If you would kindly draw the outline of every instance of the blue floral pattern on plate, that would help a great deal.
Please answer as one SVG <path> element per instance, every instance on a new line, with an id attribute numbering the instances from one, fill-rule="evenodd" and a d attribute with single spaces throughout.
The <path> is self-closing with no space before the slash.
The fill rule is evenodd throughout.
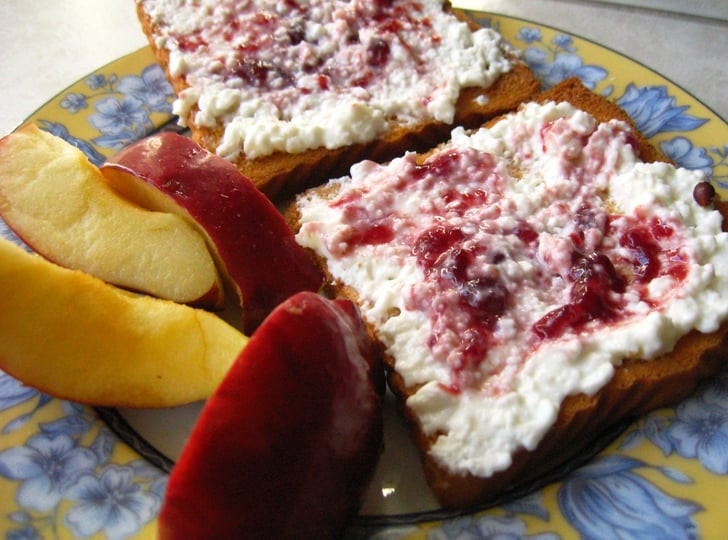
<path id="1" fill-rule="evenodd" d="M 37 429 L 21 444 L 0 450 L 0 478 L 13 483 L 16 509 L 4 516 L 15 525 L 5 532 L 8 539 L 60 538 L 69 532 L 80 539 L 97 534 L 116 540 L 134 536 L 157 517 L 168 478 L 163 469 L 136 455 L 119 459 L 114 453 L 126 446 L 93 409 L 53 399 L 27 387 L 0 371 L 0 413 L 13 413 L 0 429 L 0 437 L 16 434 L 37 422 Z M 572 529 L 585 538 L 692 538 L 700 533 L 695 517 L 704 509 L 699 503 L 678 495 L 680 487 L 694 483 L 690 475 L 676 467 L 657 467 L 627 454 L 647 446 L 657 447 L 664 456 L 679 456 L 717 475 L 728 475 L 728 370 L 702 387 L 700 391 L 674 409 L 655 412 L 635 422 L 622 436 L 614 451 L 598 457 L 567 475 L 554 490 L 559 510 Z M 514 44 L 522 47 L 523 57 L 547 88 L 570 76 L 578 76 L 587 86 L 611 97 L 628 112 L 640 129 L 650 137 L 661 136 L 659 148 L 681 166 L 704 171 L 718 187 L 728 188 L 728 145 L 695 146 L 690 135 L 710 120 L 693 114 L 688 105 L 680 104 L 667 85 L 625 84 L 620 97 L 613 96 L 620 88 L 605 84 L 610 74 L 606 68 L 586 60 L 580 51 L 578 38 L 556 31 L 550 39 L 546 28 L 525 24 L 514 35 Z M 58 106 L 69 114 L 83 116 L 96 133 L 91 137 L 80 137 L 55 118 L 38 118 L 34 120 L 44 129 L 79 147 L 97 166 L 105 160 L 105 151 L 113 151 L 161 127 L 151 116 L 161 113 L 171 120 L 172 89 L 159 66 L 150 63 L 138 75 L 93 74 L 59 98 Z M 545 540 L 561 538 L 562 532 L 551 529 L 551 515 L 543 500 L 543 491 L 537 491 L 487 511 L 443 520 L 425 530 L 427 539 L 522 538 Z M 355 525 L 347 537 L 391 539 L 421 534 L 418 523 L 380 526 Z M 658 487 L 648 473 L 668 479 L 675 490 Z M 21 242 L 0 219 L 0 236 Z M 478 19 L 486 25 L 499 26 L 499 17 Z M 47 422 L 41 419 L 49 408 L 61 407 Z M 531 532 L 527 519 L 542 524 L 538 532 Z"/>
<path id="2" fill-rule="evenodd" d="M 577 49 L 571 36 L 564 34 L 556 34 L 549 43 L 544 43 L 541 29 L 532 27 L 522 27 L 515 39 L 529 45 L 523 51 L 523 57 L 528 64 L 541 81 L 544 88 L 549 88 L 569 77 L 578 77 L 587 87 L 594 89 L 597 83 L 606 77 L 608 72 L 601 66 L 585 64 Z"/>
<path id="3" fill-rule="evenodd" d="M 151 113 L 160 113 L 171 114 L 174 95 L 173 90 L 160 66 L 153 64 L 146 67 L 140 75 L 127 75 L 119 78 L 115 75 L 107 76 L 100 74 L 90 75 L 85 82 L 91 93 L 69 92 L 60 100 L 60 107 L 74 114 L 78 113 L 88 108 L 90 102 L 94 102 L 95 113 L 88 116 L 88 121 L 101 135 L 88 141 L 71 136 L 64 125 L 49 121 L 40 121 L 42 128 L 62 138 L 82 150 L 93 164 L 100 165 L 106 157 L 94 147 L 99 147 L 118 150 L 132 142 L 141 138 L 153 131 L 155 127 L 151 119 Z"/>
<path id="4" fill-rule="evenodd" d="M 558 493 L 559 505 L 565 517 L 579 532 L 582 538 L 693 538 L 696 527 L 691 515 L 703 509 L 699 504 L 671 496 L 634 471 L 649 465 L 640 460 L 620 455 L 608 455 L 599 457 L 589 464 L 571 473 L 564 481 Z M 690 483 L 690 479 L 677 470 L 661 469 L 663 473 L 679 483 Z"/>
<path id="5" fill-rule="evenodd" d="M 655 445 L 667 456 L 674 453 L 685 458 L 697 460 L 707 470 L 715 474 L 728 475 L 728 371 L 724 371 L 705 385 L 690 399 L 683 402 L 676 407 L 673 415 L 663 412 L 651 414 L 636 423 L 626 434 L 620 449 L 631 450 L 646 442 L 650 442 Z"/>
<path id="6" fill-rule="evenodd" d="M 144 525 L 155 518 L 160 507 L 168 476 L 141 458 L 122 465 L 112 462 L 113 451 L 120 442 L 91 409 L 68 402 L 61 402 L 29 388 L 0 371 L 0 412 L 28 402 L 35 402 L 30 412 L 20 415 L 2 427 L 2 434 L 12 433 L 27 424 L 43 407 L 53 403 L 61 406 L 65 414 L 53 421 L 39 424 L 39 432 L 28 438 L 25 444 L 0 451 L 0 476 L 16 482 L 15 502 L 22 510 L 13 512 L 8 518 L 19 526 L 7 532 L 8 538 L 60 538 L 57 523 L 63 523 L 76 537 L 83 538 L 102 533 L 109 539 L 123 539 L 138 533 Z M 73 502 L 62 516 L 62 502 Z M 88 435 L 92 435 L 91 441 L 84 442 Z"/>

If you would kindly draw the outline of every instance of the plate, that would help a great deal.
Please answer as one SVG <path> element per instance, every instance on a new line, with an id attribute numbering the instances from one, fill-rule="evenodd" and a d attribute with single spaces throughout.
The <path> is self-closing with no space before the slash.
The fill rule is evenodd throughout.
<path id="1" fill-rule="evenodd" d="M 702 386 L 695 395 L 674 408 L 662 409 L 621 427 L 620 432 L 610 433 L 567 471 L 556 471 L 542 482 L 508 494 L 496 505 L 455 514 L 439 510 L 423 483 L 418 461 L 390 401 L 385 404 L 388 448 L 368 494 L 360 518 L 350 527 L 347 538 L 475 538 L 497 535 L 546 539 L 580 536 L 620 537 L 718 536 L 728 528 L 722 497 L 728 490 L 728 370 Z M 0 372 L 0 530 L 8 538 L 155 538 L 156 524 L 169 470 L 200 408 L 196 405 L 168 411 L 139 411 L 96 409 L 48 397 Z M 573 74 L 593 90 L 619 103 L 654 144 L 681 166 L 706 171 L 722 197 L 728 197 L 728 124 L 682 89 L 641 64 L 590 41 L 531 21 L 480 12 L 469 12 L 481 24 L 497 29 L 519 50 L 546 88 Z M 172 90 L 147 47 L 106 65 L 61 92 L 27 119 L 81 148 L 96 165 L 129 143 L 159 129 L 176 129 L 171 114 Z M 17 240 L 1 221 L 0 235 Z"/>

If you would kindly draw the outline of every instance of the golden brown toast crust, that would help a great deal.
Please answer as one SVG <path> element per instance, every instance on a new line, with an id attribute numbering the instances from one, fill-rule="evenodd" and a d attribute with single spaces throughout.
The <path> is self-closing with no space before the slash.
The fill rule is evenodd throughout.
<path id="1" fill-rule="evenodd" d="M 593 396 L 581 394 L 568 397 L 562 404 L 557 420 L 534 451 L 529 452 L 522 449 L 515 454 L 510 468 L 486 478 L 453 473 L 431 458 L 428 451 L 437 437 L 425 435 L 416 417 L 407 407 L 406 400 L 418 387 L 407 387 L 396 370 L 394 359 L 385 357 L 388 368 L 388 382 L 404 415 L 411 424 L 414 438 L 422 456 L 425 474 L 433 491 L 443 506 L 463 508 L 492 501 L 508 489 L 528 483 L 578 456 L 589 444 L 612 427 L 654 409 L 678 403 L 692 393 L 700 381 L 716 373 L 728 352 L 728 321 L 716 333 L 704 334 L 694 331 L 681 338 L 672 352 L 647 362 L 636 359 L 627 359 L 617 368 L 611 381 Z M 592 114 L 601 121 L 617 118 L 635 125 L 621 108 L 590 91 L 577 80 L 569 80 L 535 97 L 536 102 L 565 101 Z M 641 158 L 645 161 L 667 160 L 635 130 Z M 327 271 L 331 294 L 357 300 L 356 291 L 335 281 Z M 298 210 L 292 204 L 286 215 L 294 231 L 300 227 Z M 336 186 L 327 185 L 316 189 L 327 197 L 335 196 Z M 717 206 L 727 222 L 728 204 L 717 202 Z M 316 258 L 326 272 L 326 263 L 321 257 Z M 370 327 L 370 332 L 376 338 L 376 330 Z"/>
<path id="2" fill-rule="evenodd" d="M 500 78 L 489 89 L 467 88 L 462 92 L 457 103 L 454 125 L 435 122 L 417 125 L 398 125 L 378 139 L 366 144 L 357 144 L 333 150 L 319 148 L 294 154 L 280 152 L 250 160 L 242 153 L 234 162 L 241 172 L 271 199 L 281 199 L 347 173 L 351 165 L 364 159 L 387 161 L 409 150 L 421 152 L 438 144 L 448 138 L 452 127 L 460 125 L 470 128 L 477 127 L 489 119 L 514 108 L 520 103 L 529 99 L 538 91 L 540 84 L 530 69 L 523 62 L 517 62 L 511 71 Z M 159 63 L 163 68 L 177 95 L 188 86 L 182 77 L 171 77 L 169 69 L 169 54 L 167 50 L 156 45 L 155 38 L 158 32 L 148 14 L 137 3 L 137 12 L 142 28 Z M 214 129 L 194 125 L 196 108 L 192 108 L 186 120 L 194 140 L 203 147 L 213 152 L 219 145 L 223 131 L 222 126 Z M 461 12 L 453 10 L 472 27 L 477 26 Z"/>

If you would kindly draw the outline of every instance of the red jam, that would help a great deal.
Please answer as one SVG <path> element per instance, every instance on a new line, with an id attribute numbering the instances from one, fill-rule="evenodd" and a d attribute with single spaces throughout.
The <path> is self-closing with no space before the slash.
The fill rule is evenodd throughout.
<path id="1" fill-rule="evenodd" d="M 610 213 L 603 201 L 603 185 L 598 175 L 608 174 L 612 165 L 603 150 L 615 137 L 622 144 L 630 144 L 624 132 L 610 128 L 574 135 L 573 126 L 556 120 L 539 132 L 546 152 L 553 155 L 559 148 L 564 179 L 556 183 L 522 188 L 492 155 L 466 147 L 445 149 L 419 164 L 410 156 L 402 159 L 397 172 L 380 183 L 345 191 L 330 204 L 341 209 L 343 228 L 330 247 L 333 254 L 345 255 L 366 246 L 386 246 L 387 253 L 413 257 L 423 277 L 406 295 L 407 308 L 427 313 L 432 326 L 427 344 L 436 358 L 448 364 L 452 375 L 448 392 L 495 378 L 513 361 L 489 354 L 491 350 L 510 346 L 510 340 L 520 340 L 516 348 L 524 355 L 556 339 L 570 339 L 607 325 L 617 325 L 644 314 L 644 305 L 654 307 L 664 300 L 649 288 L 656 278 L 669 277 L 675 287 L 688 275 L 688 257 L 681 252 L 682 238 L 673 225 L 637 212 L 633 215 Z M 532 196 L 529 190 L 544 191 L 538 204 L 529 210 L 520 209 L 524 200 Z"/>
<path id="2" fill-rule="evenodd" d="M 548 313 L 534 324 L 532 329 L 539 339 L 555 339 L 570 331 L 581 329 L 586 323 L 593 321 L 614 322 L 621 318 L 620 304 L 617 296 L 625 291 L 625 279 L 618 274 L 609 257 L 601 253 L 594 252 L 586 254 L 574 250 L 572 257 L 573 263 L 568 274 L 572 284 L 568 303 Z"/>
<path id="3" fill-rule="evenodd" d="M 361 53 L 352 53 L 351 58 L 361 58 L 362 65 L 341 65 L 334 55 L 334 49 L 329 54 L 317 49 L 314 58 L 311 53 L 316 44 L 316 38 L 307 38 L 306 21 L 312 19 L 309 11 L 314 8 L 301 3 L 290 1 L 283 2 L 287 12 L 280 16 L 274 9 L 266 10 L 255 4 L 237 8 L 218 29 L 224 40 L 233 46 L 233 54 L 229 57 L 217 59 L 224 65 L 223 79 L 241 79 L 247 86 L 262 90 L 280 90 L 284 88 L 297 88 L 299 82 L 292 73 L 302 66 L 304 72 L 318 74 L 322 89 L 367 87 L 377 80 L 376 73 L 390 62 L 392 41 L 397 40 L 407 50 L 413 50 L 403 39 L 403 28 L 418 35 L 438 42 L 441 38 L 429 31 L 431 24 L 416 1 L 374 1 L 365 8 L 357 6 L 336 13 L 344 21 L 348 32 L 346 43 L 353 47 L 361 48 Z M 176 37 L 179 49 L 187 53 L 209 45 L 201 36 L 204 30 L 196 30 Z M 361 35 L 374 35 L 362 43 Z"/>

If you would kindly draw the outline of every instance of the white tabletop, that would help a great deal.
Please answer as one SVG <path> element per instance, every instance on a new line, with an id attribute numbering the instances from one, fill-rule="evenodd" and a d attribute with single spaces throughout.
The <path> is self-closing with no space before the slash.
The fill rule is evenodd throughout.
<path id="1" fill-rule="evenodd" d="M 725 119 L 728 115 L 728 0 L 611 0 L 604 2 L 561 0 L 453 0 L 454 5 L 482 9 L 543 23 L 597 42 L 641 62 L 687 90 Z M 39 107 L 66 87 L 103 65 L 147 44 L 136 20 L 134 0 L 0 0 L 0 20 L 4 22 L 0 41 L 0 136 L 10 132 Z"/>

